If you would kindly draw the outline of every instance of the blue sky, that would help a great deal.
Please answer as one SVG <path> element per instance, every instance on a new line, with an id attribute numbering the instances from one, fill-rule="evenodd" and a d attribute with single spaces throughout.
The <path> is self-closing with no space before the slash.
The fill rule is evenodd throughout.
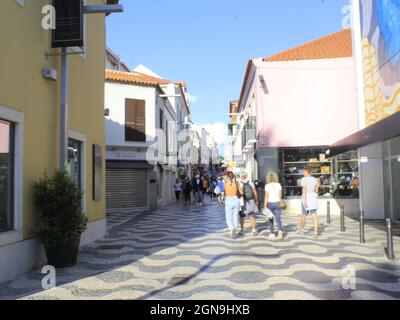
<path id="1" fill-rule="evenodd" d="M 350 0 L 192 0 L 152 1 L 120 0 L 125 9 L 125 13 L 111 15 L 107 20 L 107 43 L 131 68 L 143 64 L 164 78 L 172 80 L 183 80 L 188 83 L 190 93 L 198 99 L 192 105 L 192 121 L 201 124 L 220 122 L 226 123 L 230 100 L 238 99 L 247 62 L 251 58 L 266 57 L 303 43 L 340 30 L 343 17 L 342 7 L 348 4 Z"/>

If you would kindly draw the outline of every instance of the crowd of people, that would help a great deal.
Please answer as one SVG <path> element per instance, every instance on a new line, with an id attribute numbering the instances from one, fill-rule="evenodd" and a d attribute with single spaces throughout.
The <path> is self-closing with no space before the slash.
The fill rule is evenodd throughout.
<path id="1" fill-rule="evenodd" d="M 208 194 L 210 203 L 216 202 L 225 205 L 225 213 L 226 223 L 232 239 L 244 233 L 244 229 L 245 219 L 248 218 L 252 229 L 252 236 L 258 236 L 256 215 L 259 213 L 267 217 L 267 221 L 269 232 L 268 238 L 272 240 L 283 240 L 284 237 L 282 219 L 282 213 L 286 208 L 286 204 L 283 198 L 282 188 L 277 174 L 273 172 L 269 172 L 266 177 L 266 183 L 264 188 L 264 200 L 262 204 L 260 201 L 260 195 L 255 183 L 248 179 L 247 174 L 243 173 L 237 176 L 232 172 L 227 172 L 224 176 L 219 178 L 203 176 L 197 174 L 191 179 L 188 177 L 184 177 L 180 180 L 177 179 L 174 187 L 177 203 L 183 198 L 185 205 L 189 207 L 193 204 L 197 206 L 203 206 L 205 203 L 205 198 Z M 317 198 L 320 185 L 318 180 L 312 176 L 311 169 L 306 168 L 301 184 L 302 190 L 302 213 L 298 233 L 302 235 L 306 235 L 305 227 L 307 220 L 307 216 L 311 215 L 313 219 L 314 238 L 318 238 L 319 234 L 318 226 L 319 226 L 317 213 L 318 209 L 318 203 Z"/>

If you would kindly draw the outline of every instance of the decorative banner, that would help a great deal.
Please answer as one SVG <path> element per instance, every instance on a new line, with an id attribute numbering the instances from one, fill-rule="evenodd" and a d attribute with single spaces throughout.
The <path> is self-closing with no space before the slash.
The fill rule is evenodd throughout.
<path id="1" fill-rule="evenodd" d="M 52 48 L 80 47 L 84 45 L 83 16 L 83 0 L 53 0 L 53 5 L 55 9 L 56 13 L 56 27 L 52 33 Z"/>

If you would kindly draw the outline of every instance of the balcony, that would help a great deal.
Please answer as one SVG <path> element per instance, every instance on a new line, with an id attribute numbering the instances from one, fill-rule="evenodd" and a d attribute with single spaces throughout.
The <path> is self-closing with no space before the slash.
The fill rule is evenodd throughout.
<path id="1" fill-rule="evenodd" d="M 242 136 L 242 140 L 243 152 L 247 152 L 250 149 L 254 147 L 254 145 L 257 141 L 256 136 L 256 117 L 252 116 L 253 117 L 249 117 L 244 128 L 243 127 Z"/>

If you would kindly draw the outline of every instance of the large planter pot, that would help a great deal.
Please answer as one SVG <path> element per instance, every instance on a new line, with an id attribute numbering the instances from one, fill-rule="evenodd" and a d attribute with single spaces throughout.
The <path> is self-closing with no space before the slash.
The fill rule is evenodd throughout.
<path id="1" fill-rule="evenodd" d="M 48 247 L 46 246 L 45 248 L 48 264 L 56 268 L 66 268 L 71 267 L 77 264 L 77 260 L 79 251 L 80 239 L 73 241 L 65 241 L 59 242 L 54 246 Z"/>

